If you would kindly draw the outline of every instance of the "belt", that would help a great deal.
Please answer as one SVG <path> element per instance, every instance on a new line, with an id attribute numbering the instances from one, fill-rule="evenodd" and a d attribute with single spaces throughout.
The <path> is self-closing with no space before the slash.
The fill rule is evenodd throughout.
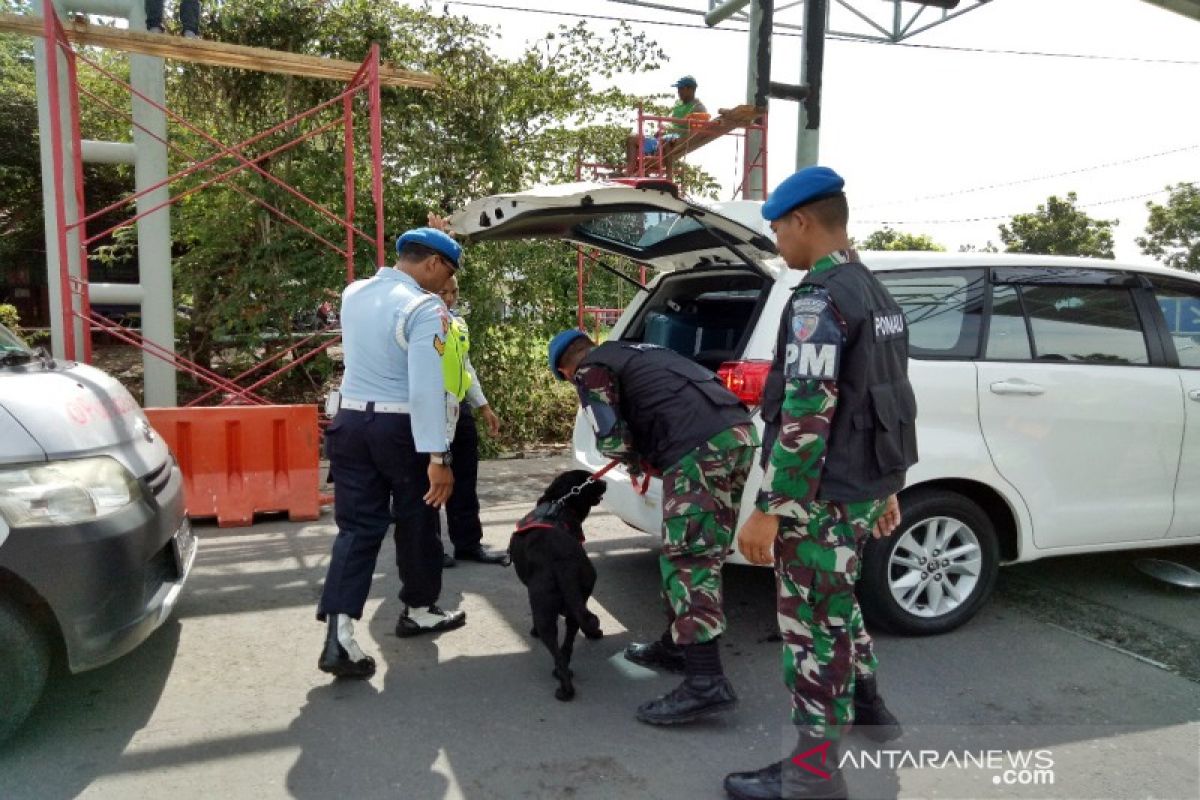
<path id="1" fill-rule="evenodd" d="M 406 414 L 410 413 L 409 403 L 395 402 L 380 402 L 355 400 L 343 397 L 340 401 L 339 408 L 344 409 L 380 413 L 389 413 Z"/>

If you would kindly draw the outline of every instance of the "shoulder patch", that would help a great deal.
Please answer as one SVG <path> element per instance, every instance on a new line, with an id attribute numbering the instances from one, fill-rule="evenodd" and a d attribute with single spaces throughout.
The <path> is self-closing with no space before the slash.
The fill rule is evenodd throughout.
<path id="1" fill-rule="evenodd" d="M 828 307 L 829 303 L 826 291 L 823 291 L 814 293 L 812 292 L 796 295 L 792 301 L 792 314 L 820 314 Z"/>
<path id="2" fill-rule="evenodd" d="M 904 337 L 906 333 L 906 319 L 902 311 L 872 311 L 872 322 L 875 341 L 886 341 Z"/>
<path id="3" fill-rule="evenodd" d="M 786 353 L 785 376 L 794 379 L 837 380 L 841 351 L 841 345 L 805 343 L 788 343 Z"/>
<path id="4" fill-rule="evenodd" d="M 840 319 L 827 291 L 821 287 L 810 291 L 798 293 L 792 298 L 784 367 L 785 376 L 790 379 L 836 380 L 845 336 Z"/>

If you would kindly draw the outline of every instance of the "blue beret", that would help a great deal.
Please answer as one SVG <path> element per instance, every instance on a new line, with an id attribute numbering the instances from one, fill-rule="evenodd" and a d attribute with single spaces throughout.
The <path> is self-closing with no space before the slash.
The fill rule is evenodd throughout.
<path id="1" fill-rule="evenodd" d="M 399 236 L 396 242 L 396 248 L 398 253 L 405 244 L 420 244 L 433 250 L 440 254 L 450 261 L 456 271 L 459 270 L 462 247 L 448 235 L 436 229 L 427 227 L 412 229 Z"/>
<path id="2" fill-rule="evenodd" d="M 548 348 L 548 360 L 550 369 L 557 379 L 565 380 L 565 377 L 558 368 L 558 363 L 567 349 L 577 340 L 588 335 L 579 329 L 569 329 L 556 334 L 550 342 Z"/>
<path id="3" fill-rule="evenodd" d="M 690 75 L 685 75 L 674 83 L 673 87 L 677 88 L 684 87 L 692 87 L 694 88 L 698 86 L 696 79 Z"/>
<path id="4" fill-rule="evenodd" d="M 836 195 L 842 192 L 844 185 L 844 179 L 830 168 L 821 166 L 809 166 L 798 171 L 780 183 L 761 208 L 762 217 L 769 221 L 775 221 L 797 207 L 821 199 Z"/>

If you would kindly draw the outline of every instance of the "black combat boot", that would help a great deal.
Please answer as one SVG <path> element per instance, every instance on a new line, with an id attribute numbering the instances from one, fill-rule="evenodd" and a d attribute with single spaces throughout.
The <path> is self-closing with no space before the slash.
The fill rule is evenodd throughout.
<path id="1" fill-rule="evenodd" d="M 873 674 L 869 676 L 856 676 L 853 701 L 854 707 L 854 729 L 876 742 L 886 742 L 895 740 L 903 734 L 899 721 L 887 708 L 882 698 L 878 695 L 876 679 Z"/>
<path id="2" fill-rule="evenodd" d="M 736 800 L 847 800 L 847 788 L 839 765 L 840 753 L 837 740 L 829 740 L 806 733 L 801 733 L 796 748 L 789 758 L 753 772 L 732 773 L 725 777 L 724 787 L 728 795 Z"/>
<path id="3" fill-rule="evenodd" d="M 637 719 L 647 724 L 666 725 L 685 723 L 730 709 L 737 704 L 737 697 L 730 682 L 723 674 L 720 661 L 719 644 L 714 640 L 706 643 L 683 646 L 687 676 L 681 684 L 669 693 L 641 705 L 637 710 Z"/>
<path id="4" fill-rule="evenodd" d="M 659 640 L 647 643 L 633 643 L 627 646 L 624 652 L 625 659 L 632 662 L 646 667 L 665 670 L 670 672 L 681 673 L 685 672 L 685 661 L 683 648 L 673 643 L 669 628 Z"/>
<path id="5" fill-rule="evenodd" d="M 366 679 L 374 675 L 376 667 L 374 659 L 364 654 L 355 641 L 353 635 L 353 623 L 349 616 L 344 614 L 328 614 L 327 638 L 317 665 L 320 670 L 340 678 Z"/>

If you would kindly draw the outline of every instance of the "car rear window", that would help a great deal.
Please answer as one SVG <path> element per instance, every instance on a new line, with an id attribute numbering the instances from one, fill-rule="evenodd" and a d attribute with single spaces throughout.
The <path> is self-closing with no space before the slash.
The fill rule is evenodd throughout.
<path id="1" fill-rule="evenodd" d="M 904 311 L 908 322 L 910 355 L 915 358 L 940 359 L 972 359 L 978 355 L 985 280 L 984 269 L 957 269 L 881 272 L 875 273 Z"/>
<path id="2" fill-rule="evenodd" d="M 1143 329 L 1130 290 L 1124 286 L 999 284 L 993 287 L 993 299 L 986 354 L 988 359 L 1055 361 L 1078 363 L 1124 365 L 1149 365 L 1149 354 Z"/>

